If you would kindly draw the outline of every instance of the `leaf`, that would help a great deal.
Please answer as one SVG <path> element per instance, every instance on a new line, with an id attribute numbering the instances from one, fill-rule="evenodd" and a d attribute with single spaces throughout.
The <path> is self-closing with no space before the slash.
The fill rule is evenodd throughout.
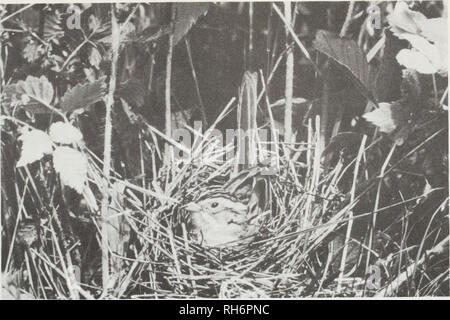
<path id="1" fill-rule="evenodd" d="M 392 32 L 400 39 L 405 39 L 412 45 L 412 50 L 405 49 L 401 51 L 397 57 L 398 62 L 405 67 L 414 69 L 421 73 L 428 74 L 438 73 L 443 76 L 447 76 L 448 70 L 448 20 L 444 18 L 427 19 L 423 14 L 409 9 L 406 3 L 402 1 L 397 3 L 393 13 L 388 16 L 388 21 L 391 27 Z"/>
<path id="2" fill-rule="evenodd" d="M 373 101 L 372 84 L 369 65 L 365 54 L 355 41 L 338 37 L 338 36 L 330 32 L 323 30 L 319 30 L 316 35 L 316 38 L 314 44 L 315 49 L 328 56 L 345 70 L 346 70 L 346 74 L 357 87 L 361 90 L 365 97 Z"/>
<path id="3" fill-rule="evenodd" d="M 407 68 L 413 69 L 420 73 L 425 74 L 435 74 L 438 70 L 424 54 L 416 50 L 406 49 L 402 49 L 397 55 L 397 60 L 399 64 Z"/>
<path id="4" fill-rule="evenodd" d="M 93 14 L 90 14 L 88 20 L 88 27 L 90 32 L 96 31 L 100 29 L 101 27 L 101 22 L 97 16 Z"/>
<path id="5" fill-rule="evenodd" d="M 53 99 L 54 91 L 52 85 L 44 75 L 39 78 L 31 76 L 28 76 L 25 80 L 21 80 L 14 84 L 5 86 L 3 92 L 5 99 L 1 101 L 7 106 L 12 107 L 19 106 L 26 109 L 26 111 L 33 113 L 49 113 L 53 112 L 45 104 L 49 105 Z"/>
<path id="6" fill-rule="evenodd" d="M 270 105 L 270 108 L 278 107 L 283 106 L 285 106 L 286 103 L 284 98 L 283 98 L 281 99 L 280 99 Z M 292 103 L 295 104 L 301 104 L 307 102 L 308 102 L 308 100 L 304 98 L 300 97 L 296 98 L 292 98 Z"/>
<path id="7" fill-rule="evenodd" d="M 187 34 L 190 29 L 200 16 L 206 14 L 209 7 L 209 3 L 188 3 L 178 2 L 173 4 L 173 10 L 176 10 L 175 16 L 174 31 L 174 46 Z"/>
<path id="8" fill-rule="evenodd" d="M 55 122 L 50 126 L 49 133 L 51 139 L 55 142 L 65 144 L 69 144 L 81 142 L 83 138 L 82 134 L 79 129 L 75 127 L 68 123 L 62 122 Z"/>
<path id="9" fill-rule="evenodd" d="M 16 166 L 19 167 L 27 165 L 39 160 L 46 154 L 52 153 L 52 142 L 49 136 L 45 132 L 40 130 L 35 129 L 33 130 L 24 132 L 19 138 L 20 141 L 22 141 L 21 156 Z"/>
<path id="10" fill-rule="evenodd" d="M 44 39 L 47 40 L 52 39 L 58 43 L 60 38 L 64 36 L 65 33 L 63 27 L 63 23 L 64 19 L 62 19 L 60 14 L 48 14 L 45 16 L 44 33 Z"/>
<path id="11" fill-rule="evenodd" d="M 24 80 L 18 81 L 12 88 L 11 86 L 12 92 L 21 96 L 25 94 L 33 100 L 28 102 L 27 106 L 30 105 L 30 106 L 38 104 L 38 105 L 42 105 L 41 102 L 48 104 L 50 104 L 53 98 L 54 93 L 53 88 L 51 84 L 45 76 L 41 76 L 40 78 L 29 76 Z"/>
<path id="12" fill-rule="evenodd" d="M 411 126 L 407 123 L 410 116 L 408 107 L 404 106 L 402 100 L 391 103 L 379 103 L 379 108 L 363 115 L 363 117 L 369 122 L 379 127 L 381 132 L 388 133 L 393 141 L 394 140 L 397 145 L 402 145 L 408 136 L 411 130 Z"/>
<path id="13" fill-rule="evenodd" d="M 421 30 L 421 35 L 431 42 L 436 43 L 448 43 L 448 18 L 433 18 L 431 19 L 427 19 L 420 24 Z"/>
<path id="14" fill-rule="evenodd" d="M 89 59 L 89 63 L 98 70 L 99 68 L 99 66 L 102 60 L 102 57 L 98 49 L 94 47 L 89 47 L 88 51 Z"/>
<path id="15" fill-rule="evenodd" d="M 61 103 L 61 107 L 64 112 L 74 111 L 81 108 L 85 109 L 89 106 L 101 100 L 106 93 L 106 85 L 105 81 L 106 77 L 104 76 L 92 83 L 79 84 L 72 88 L 67 90 L 62 98 Z"/>
<path id="16" fill-rule="evenodd" d="M 428 19 L 421 13 L 416 11 L 410 10 L 407 4 L 403 1 L 398 1 L 395 6 L 394 11 L 387 17 L 388 23 L 389 23 L 394 34 L 396 35 L 407 32 L 409 33 L 418 34 L 421 30 L 421 24 Z"/>
<path id="17" fill-rule="evenodd" d="M 28 39 L 27 43 L 23 50 L 22 54 L 23 56 L 27 61 L 27 62 L 32 63 L 39 59 L 45 52 L 45 51 L 42 45 L 38 44 L 33 40 L 32 39 Z"/>
<path id="18" fill-rule="evenodd" d="M 55 171 L 60 174 L 61 182 L 77 191 L 79 194 L 83 194 L 83 190 L 85 186 L 87 179 L 88 161 L 84 154 L 72 148 L 65 146 L 57 147 L 53 153 L 53 163 Z"/>

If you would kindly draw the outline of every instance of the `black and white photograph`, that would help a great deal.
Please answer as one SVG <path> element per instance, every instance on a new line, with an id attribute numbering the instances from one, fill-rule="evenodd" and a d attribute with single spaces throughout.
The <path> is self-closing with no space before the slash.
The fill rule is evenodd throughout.
<path id="1" fill-rule="evenodd" d="M 191 314 L 203 318 L 218 314 L 269 315 L 270 300 L 337 299 L 446 299 L 450 298 L 448 132 L 448 1 L 267 1 L 76 3 L 0 3 L 1 250 L 0 291 L 1 300 L 183 300 L 185 307 L 166 309 L 180 317 Z M 221 310 L 185 304 L 191 300 L 231 301 L 252 300 L 251 304 L 225 305 Z"/>

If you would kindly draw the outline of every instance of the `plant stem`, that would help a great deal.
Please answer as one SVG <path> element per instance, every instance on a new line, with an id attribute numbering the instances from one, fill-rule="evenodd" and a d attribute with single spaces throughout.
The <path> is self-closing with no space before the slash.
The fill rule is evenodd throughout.
<path id="1" fill-rule="evenodd" d="M 114 12 L 115 8 L 114 4 L 111 4 L 111 24 L 112 28 L 111 43 L 112 56 L 111 63 L 111 71 L 108 94 L 106 103 L 104 152 L 103 169 L 104 182 L 101 206 L 101 213 L 103 218 L 102 229 L 102 280 L 103 288 L 106 288 L 109 282 L 109 256 L 108 251 L 107 222 L 109 202 L 108 198 L 108 189 L 110 177 L 111 165 L 111 153 L 112 149 L 111 145 L 112 139 L 112 117 L 111 115 L 114 102 L 114 94 L 116 86 L 116 81 L 117 65 L 120 41 L 120 29 Z"/>
<path id="2" fill-rule="evenodd" d="M 292 16 L 291 11 L 291 2 L 285 2 L 284 7 L 284 13 L 286 21 L 286 46 L 288 49 L 286 59 L 286 71 L 285 94 L 286 103 L 285 110 L 284 126 L 285 132 L 285 142 L 289 145 L 292 141 L 292 106 L 293 84 L 293 73 L 294 69 L 293 60 L 293 50 L 289 47 L 290 34 L 291 20 Z M 289 154 L 285 155 L 289 158 Z M 285 149 L 289 151 L 289 148 Z"/>
<path id="3" fill-rule="evenodd" d="M 345 36 L 347 32 L 349 27 L 352 20 L 352 16 L 354 8 L 354 1 L 350 1 L 347 12 L 346 17 L 344 22 L 340 33 L 340 37 L 344 37 Z"/>
<path id="4" fill-rule="evenodd" d="M 248 64 L 248 69 L 251 70 L 252 70 L 253 58 L 253 12 L 254 8 L 253 6 L 253 2 L 249 2 L 249 45 Z"/>
<path id="5" fill-rule="evenodd" d="M 171 110 L 171 76 L 172 62 L 173 48 L 174 38 L 173 29 L 175 14 L 175 10 L 172 6 L 171 11 L 172 11 L 171 16 L 170 28 L 171 30 L 168 41 L 168 50 L 166 62 L 166 68 L 165 91 L 165 133 L 170 140 L 172 131 Z M 165 163 L 168 163 L 170 158 L 170 149 L 171 149 L 170 145 L 166 143 L 165 146 L 165 152 L 164 159 Z"/>
<path id="6" fill-rule="evenodd" d="M 6 21 L 14 16 L 27 9 L 31 7 L 36 4 L 29 4 L 25 6 L 9 15 L 9 16 L 6 17 L 1 20 L 0 19 L 0 23 L 2 23 Z"/>
<path id="7" fill-rule="evenodd" d="M 199 85 L 196 73 L 193 62 L 190 44 L 188 39 L 189 38 L 185 37 L 185 42 L 188 55 L 189 61 L 191 68 L 192 74 L 196 88 L 196 91 L 198 98 L 201 110 L 203 124 L 206 128 L 207 124 L 207 121 L 205 109 L 202 98 L 200 92 Z"/>

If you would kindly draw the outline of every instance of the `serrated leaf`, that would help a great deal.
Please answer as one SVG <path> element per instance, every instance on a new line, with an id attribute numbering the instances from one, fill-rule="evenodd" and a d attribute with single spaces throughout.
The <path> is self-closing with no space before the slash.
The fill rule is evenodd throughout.
<path id="1" fill-rule="evenodd" d="M 32 98 L 38 102 L 42 101 L 45 103 L 50 104 L 53 98 L 54 92 L 52 84 L 48 80 L 44 75 L 39 78 L 31 76 L 28 76 L 24 81 L 20 81 L 16 84 L 16 88 L 17 92 L 21 94 L 25 94 Z"/>
<path id="2" fill-rule="evenodd" d="M 24 132 L 19 138 L 20 141 L 22 141 L 21 156 L 16 166 L 19 167 L 27 165 L 39 160 L 46 154 L 50 154 L 52 151 L 52 142 L 49 136 L 45 132 L 40 130 L 35 129 L 33 130 Z"/>
<path id="3" fill-rule="evenodd" d="M 45 19 L 44 30 L 44 39 L 47 40 L 52 39 L 57 40 L 62 37 L 64 36 L 64 30 L 62 25 L 64 20 L 62 19 L 60 14 L 49 14 L 51 15 L 46 15 Z"/>
<path id="4" fill-rule="evenodd" d="M 86 156 L 79 151 L 72 148 L 65 146 L 57 147 L 53 153 L 53 163 L 55 171 L 60 175 L 61 182 L 77 191 L 79 194 L 83 194 L 83 190 L 85 186 L 87 179 L 88 162 Z"/>
<path id="5" fill-rule="evenodd" d="M 175 20 L 174 27 L 174 45 L 176 45 L 188 32 L 201 15 L 206 14 L 209 7 L 209 3 L 188 3 L 178 2 L 173 4 L 173 10 L 176 10 Z"/>
<path id="6" fill-rule="evenodd" d="M 55 142 L 65 144 L 70 144 L 77 143 L 81 142 L 83 138 L 82 134 L 78 128 L 76 128 L 69 123 L 63 122 L 55 122 L 50 126 L 49 133 L 51 139 Z"/>
<path id="7" fill-rule="evenodd" d="M 28 40 L 26 45 L 23 50 L 22 54 L 23 56 L 27 61 L 27 62 L 32 63 L 34 62 L 41 57 L 45 52 L 45 51 L 42 45 L 38 44 L 33 40 L 29 39 L 31 40 Z"/>
<path id="8" fill-rule="evenodd" d="M 70 112 L 82 108 L 86 108 L 91 105 L 101 100 L 106 93 L 106 85 L 105 81 L 106 77 L 103 77 L 91 83 L 79 84 L 72 88 L 67 90 L 62 98 L 61 103 L 61 109 L 65 112 Z"/>
<path id="9" fill-rule="evenodd" d="M 36 113 L 50 113 L 53 111 L 41 103 L 49 104 L 52 101 L 54 92 L 51 84 L 44 75 L 39 78 L 31 76 L 27 76 L 26 80 L 21 80 L 14 84 L 6 85 L 3 89 L 2 96 L 2 104 L 10 108 L 18 107 L 25 108 L 27 112 Z"/>
<path id="10" fill-rule="evenodd" d="M 360 89 L 364 96 L 371 100 L 374 100 L 372 92 L 372 80 L 369 65 L 365 54 L 355 41 L 338 37 L 338 36 L 330 32 L 323 30 L 319 30 L 316 35 L 316 38 L 314 44 L 315 49 L 321 52 L 329 57 L 345 70 L 346 74 L 355 85 Z"/>

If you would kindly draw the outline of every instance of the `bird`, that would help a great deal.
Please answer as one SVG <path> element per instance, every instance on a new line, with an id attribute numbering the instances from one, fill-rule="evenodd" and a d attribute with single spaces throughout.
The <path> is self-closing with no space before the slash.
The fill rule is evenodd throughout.
<path id="1" fill-rule="evenodd" d="M 265 202 L 266 179 L 260 176 L 261 172 L 260 168 L 254 168 L 251 170 L 246 170 L 242 172 L 227 183 L 219 188 L 210 187 L 210 191 L 206 191 L 198 197 L 182 207 L 185 211 L 189 213 L 191 229 L 191 234 L 198 239 L 201 244 L 207 247 L 223 247 L 241 243 L 254 237 L 259 229 L 262 215 L 265 206 Z"/>

